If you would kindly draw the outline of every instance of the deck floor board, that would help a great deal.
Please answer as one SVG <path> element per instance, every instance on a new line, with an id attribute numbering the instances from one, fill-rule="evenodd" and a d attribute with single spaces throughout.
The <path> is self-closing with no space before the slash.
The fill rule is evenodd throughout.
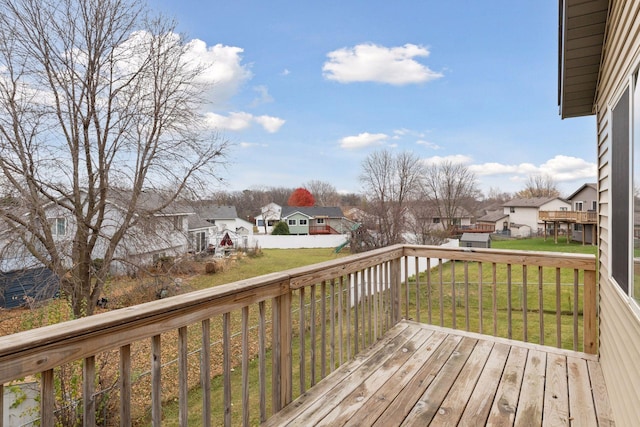
<path id="1" fill-rule="evenodd" d="M 265 422 L 265 426 L 296 425 L 371 425 L 390 426 L 411 425 L 430 426 L 459 425 L 614 425 L 601 369 L 595 356 L 426 325 L 404 320 L 380 341 L 348 363 L 339 368 L 306 392 L 298 399 Z"/>

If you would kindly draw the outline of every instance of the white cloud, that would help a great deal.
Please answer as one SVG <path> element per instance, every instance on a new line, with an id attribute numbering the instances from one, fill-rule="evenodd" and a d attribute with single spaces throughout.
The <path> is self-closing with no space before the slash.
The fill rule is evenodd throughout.
<path id="1" fill-rule="evenodd" d="M 232 112 L 227 116 L 209 112 L 205 114 L 205 124 L 209 127 L 215 129 L 222 129 L 234 131 L 240 131 L 249 128 L 253 123 L 257 123 L 263 127 L 268 133 L 276 133 L 285 122 L 285 120 L 275 117 L 264 115 L 256 117 L 249 113 L 243 112 Z"/>
<path id="2" fill-rule="evenodd" d="M 442 77 L 442 73 L 432 71 L 429 67 L 418 62 L 413 58 L 429 56 L 429 50 L 425 47 L 407 43 L 403 46 L 389 48 L 369 43 L 357 45 L 351 48 L 343 48 L 327 53 L 329 59 L 323 66 L 323 74 L 325 78 L 343 83 L 360 82 L 377 82 L 395 85 L 403 85 L 427 82 Z"/>
<path id="3" fill-rule="evenodd" d="M 416 144 L 425 146 L 426 147 L 435 150 L 437 150 L 443 148 L 434 143 L 428 141 L 422 140 L 418 140 L 417 142 L 416 140 Z"/>
<path id="4" fill-rule="evenodd" d="M 470 170 L 480 176 L 509 175 L 513 175 L 509 179 L 513 181 L 519 181 L 526 180 L 529 175 L 539 174 L 550 175 L 556 182 L 562 182 L 580 180 L 594 179 L 596 175 L 597 167 L 595 163 L 590 163 L 583 159 L 575 157 L 562 155 L 557 155 L 539 166 L 529 163 L 511 164 L 487 163 L 468 166 Z"/>
<path id="5" fill-rule="evenodd" d="M 379 145 L 389 138 L 389 136 L 385 134 L 381 133 L 373 134 L 366 132 L 359 134 L 355 136 L 351 136 L 345 137 L 340 140 L 340 147 L 346 149 L 355 149 L 362 148 L 375 145 Z"/>
<path id="6" fill-rule="evenodd" d="M 239 88 L 245 81 L 250 79 L 252 75 L 248 65 L 243 65 L 241 55 L 244 51 L 241 47 L 228 46 L 217 44 L 213 46 L 207 46 L 204 41 L 197 39 L 193 39 L 187 43 L 186 58 L 193 67 L 204 67 L 204 70 L 200 77 L 200 81 L 205 84 L 211 85 L 211 101 L 222 104 L 236 94 Z"/>
<path id="7" fill-rule="evenodd" d="M 443 156 L 435 156 L 423 159 L 423 162 L 428 165 L 435 164 L 441 164 L 445 162 L 450 162 L 456 164 L 468 164 L 472 161 L 471 157 L 459 154 L 455 155 Z"/>
<path id="8" fill-rule="evenodd" d="M 275 117 L 265 115 L 261 115 L 263 116 L 254 117 L 254 121 L 262 125 L 265 130 L 270 133 L 274 133 L 278 131 L 283 124 L 284 126 L 285 120 Z"/>
<path id="9" fill-rule="evenodd" d="M 205 114 L 205 122 L 208 127 L 218 129 L 223 129 L 235 131 L 243 130 L 251 126 L 251 122 L 253 118 L 251 114 L 243 112 L 233 112 L 226 116 L 221 115 L 209 112 Z"/>
<path id="10" fill-rule="evenodd" d="M 290 74 L 290 70 L 289 70 L 285 68 L 281 73 L 282 76 L 286 76 Z"/>
<path id="11" fill-rule="evenodd" d="M 597 171 L 597 165 L 594 163 L 590 163 L 580 158 L 561 155 L 557 155 L 540 166 L 540 172 L 544 174 L 548 174 L 560 182 L 580 179 L 595 178 Z"/>
<path id="12" fill-rule="evenodd" d="M 268 147 L 268 144 L 262 143 L 241 142 L 240 142 L 239 146 L 242 148 L 262 147 Z"/>

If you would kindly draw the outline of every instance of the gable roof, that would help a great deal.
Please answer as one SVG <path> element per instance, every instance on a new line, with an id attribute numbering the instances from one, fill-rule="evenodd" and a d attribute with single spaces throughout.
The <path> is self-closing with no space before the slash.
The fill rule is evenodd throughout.
<path id="1" fill-rule="evenodd" d="M 508 217 L 510 215 L 506 214 L 505 214 L 503 210 L 494 210 L 496 211 L 492 211 L 481 217 L 477 218 L 476 222 L 496 222 Z"/>
<path id="2" fill-rule="evenodd" d="M 211 226 L 215 225 L 208 221 L 209 220 L 237 219 L 237 212 L 235 206 L 219 205 L 212 204 L 210 205 L 201 206 L 195 209 L 195 216 L 189 219 L 189 230 L 212 227 Z"/>
<path id="3" fill-rule="evenodd" d="M 579 193 L 583 190 L 588 187 L 592 188 L 597 191 L 597 184 L 595 183 L 585 183 L 577 190 L 569 196 L 568 195 L 567 200 L 571 200 L 572 199 Z"/>
<path id="4" fill-rule="evenodd" d="M 491 235 L 488 233 L 463 233 L 460 239 L 461 243 L 462 241 L 471 242 L 481 242 L 483 243 L 491 240 Z"/>
<path id="5" fill-rule="evenodd" d="M 609 0 L 559 0 L 560 11 L 559 32 L 559 74 L 558 101 L 561 117 L 566 118 L 590 115 L 594 114 L 594 105 L 599 78 L 600 66 L 605 38 L 606 25 L 609 11 Z"/>
<path id="6" fill-rule="evenodd" d="M 343 213 L 340 207 L 295 207 L 287 206 L 282 208 L 281 216 L 283 219 L 288 217 L 298 212 L 310 218 L 317 217 L 340 218 L 344 217 Z"/>
<path id="7" fill-rule="evenodd" d="M 569 203 L 563 199 L 559 197 L 536 197 L 534 198 L 519 198 L 513 199 L 503 204 L 504 207 L 525 207 L 538 208 L 551 201 L 558 199 L 566 203 Z"/>

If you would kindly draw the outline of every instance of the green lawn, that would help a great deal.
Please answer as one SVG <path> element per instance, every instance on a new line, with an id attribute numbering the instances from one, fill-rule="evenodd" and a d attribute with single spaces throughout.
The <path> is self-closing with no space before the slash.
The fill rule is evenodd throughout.
<path id="1" fill-rule="evenodd" d="M 597 254 L 597 246 L 578 243 L 579 242 L 571 242 L 567 243 L 565 237 L 559 239 L 558 244 L 554 243 L 553 238 L 547 238 L 546 242 L 543 238 L 517 239 L 507 239 L 503 240 L 499 239 L 492 240 L 491 244 L 492 248 L 501 249 L 539 251 L 547 251 L 573 253 L 590 254 Z"/>
<path id="2" fill-rule="evenodd" d="M 271 273 L 283 271 L 289 269 L 317 263 L 342 257 L 349 255 L 349 251 L 343 250 L 337 255 L 332 248 L 305 248 L 303 249 L 262 249 L 262 255 L 255 257 L 243 257 L 239 258 L 231 265 L 223 271 L 218 273 L 198 276 L 190 280 L 190 285 L 192 290 L 206 288 Z"/>

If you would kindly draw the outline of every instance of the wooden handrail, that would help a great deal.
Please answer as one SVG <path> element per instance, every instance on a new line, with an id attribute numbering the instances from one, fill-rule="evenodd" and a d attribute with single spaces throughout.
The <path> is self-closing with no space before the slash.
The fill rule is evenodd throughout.
<path id="1" fill-rule="evenodd" d="M 179 400 L 179 418 L 186 423 L 188 389 L 195 385 L 188 382 L 188 327 L 201 329 L 200 384 L 203 390 L 202 425 L 210 425 L 212 418 L 210 411 L 211 393 L 209 386 L 212 353 L 220 354 L 223 368 L 224 424 L 250 423 L 250 411 L 259 408 L 260 420 L 267 418 L 266 396 L 271 395 L 272 413 L 280 410 L 306 389 L 379 339 L 404 317 L 472 330 L 526 341 L 535 340 L 533 323 L 539 323 L 538 343 L 577 348 L 581 338 L 583 352 L 597 352 L 597 326 L 596 261 L 594 256 L 541 252 L 407 245 L 396 245 L 364 253 L 250 279 L 7 336 L 0 337 L 0 385 L 28 376 L 41 374 L 41 425 L 53 425 L 55 401 L 54 368 L 83 360 L 84 395 L 93 396 L 98 356 L 105 351 L 119 350 L 113 371 L 119 373 L 120 418 L 124 426 L 132 420 L 132 346 L 149 339 L 151 382 L 148 391 L 152 425 L 159 425 L 162 419 L 162 402 L 175 395 Z M 180 387 L 170 391 L 162 387 L 162 369 L 170 347 L 175 347 Z M 250 402 L 248 371 L 252 357 L 260 358 L 256 376 L 260 378 L 259 405 Z M 242 404 L 232 407 L 230 370 L 242 368 Z M 239 333 L 242 337 L 241 358 L 235 361 L 231 342 L 234 336 L 232 314 L 243 317 Z M 257 345 L 251 354 L 249 308 L 258 310 Z M 222 316 L 221 348 L 211 346 L 211 320 Z M 93 398 L 83 399 L 84 419 L 92 423 L 96 406 Z M 545 342 L 545 334 L 551 318 L 555 320 L 556 337 Z M 542 298 L 551 291 L 556 305 L 552 310 Z M 268 362 L 271 366 L 271 390 L 264 387 Z M 571 337 L 561 335 L 563 322 L 571 323 Z M 176 345 L 167 344 L 166 332 L 177 333 Z M 507 293 L 506 306 L 497 295 L 503 287 Z M 267 337 L 268 309 L 271 313 L 270 336 Z M 572 304 L 568 307 L 560 293 L 565 293 Z M 522 336 L 516 336 L 515 329 L 523 329 Z M 232 418 L 240 405 L 242 414 Z M 561 271 L 568 271 L 567 279 L 562 278 Z M 268 348 L 271 352 L 270 362 L 266 360 Z M 294 373 L 301 380 L 293 384 Z M 504 269 L 505 279 L 499 278 Z"/>

